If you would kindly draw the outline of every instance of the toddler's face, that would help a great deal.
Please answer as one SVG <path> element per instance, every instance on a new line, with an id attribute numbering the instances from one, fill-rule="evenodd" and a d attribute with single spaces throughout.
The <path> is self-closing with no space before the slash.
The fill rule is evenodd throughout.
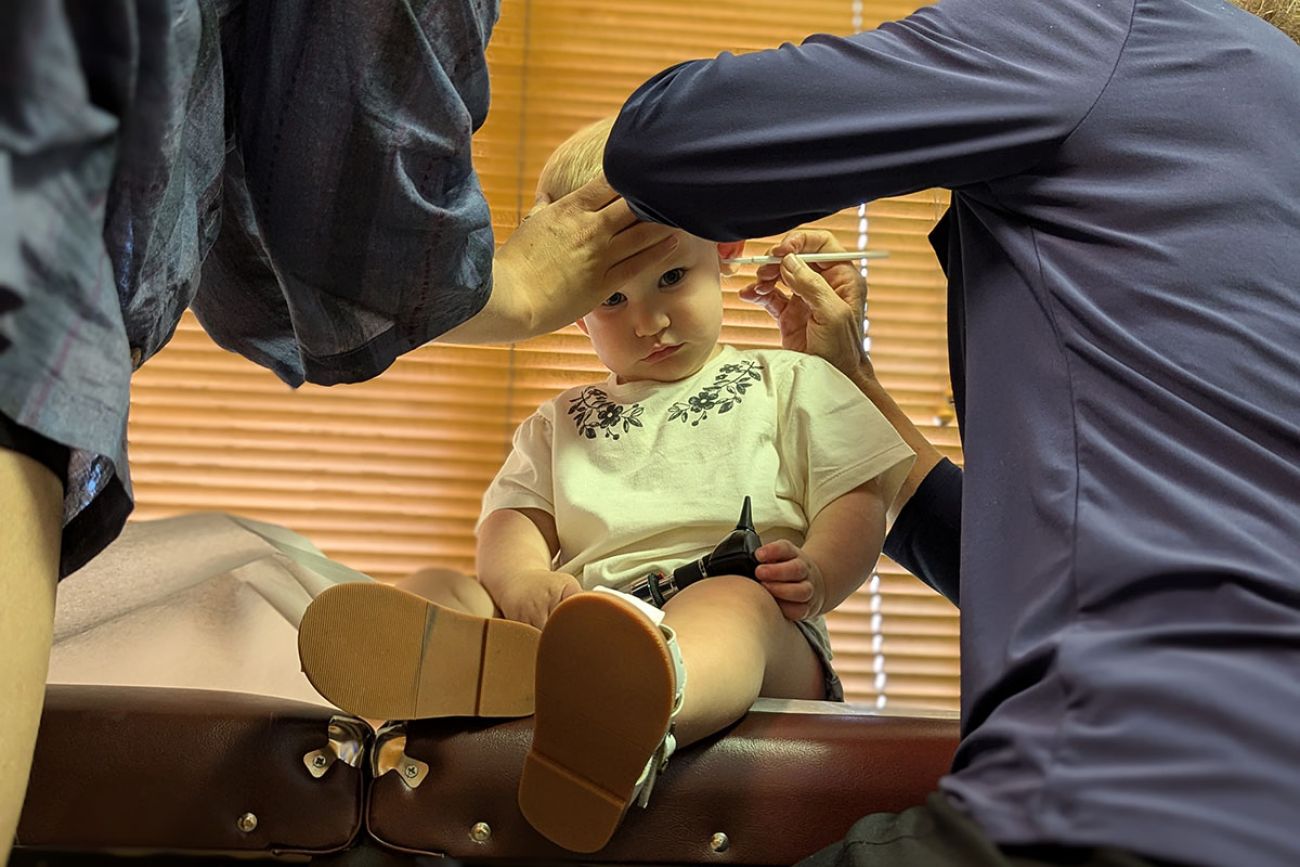
<path id="1" fill-rule="evenodd" d="M 590 336 L 597 355 L 621 383 L 648 380 L 672 382 L 695 374 L 715 353 L 722 322 L 722 294 L 720 282 L 720 245 L 678 231 L 679 246 L 672 256 L 642 279 L 624 286 L 579 322 L 579 327 Z M 728 256 L 740 245 L 723 245 Z"/>

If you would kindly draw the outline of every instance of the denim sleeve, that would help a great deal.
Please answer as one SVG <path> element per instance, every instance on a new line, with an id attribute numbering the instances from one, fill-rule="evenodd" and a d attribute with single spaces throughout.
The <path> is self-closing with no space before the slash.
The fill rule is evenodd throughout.
<path id="1" fill-rule="evenodd" d="M 720 242 L 775 234 L 858 203 L 933 187 L 960 188 L 1023 171 L 1051 152 L 1079 124 L 1105 88 L 1118 60 L 1132 16 L 1133 0 L 1065 0 L 1028 4 L 1015 0 L 943 0 L 900 21 L 849 37 L 819 35 L 771 50 L 688 62 L 661 72 L 631 95 L 612 131 L 604 159 L 607 178 L 640 215 Z"/>
<path id="2" fill-rule="evenodd" d="M 884 543 L 884 553 L 955 604 L 960 606 L 960 538 L 963 471 L 946 458 L 932 469 L 899 514 Z"/>
<path id="3" fill-rule="evenodd" d="M 223 24 L 223 56 L 232 127 L 223 191 L 223 227 L 204 271 L 195 310 L 216 341 L 270 367 L 289 383 L 358 381 L 377 375 L 401 354 L 469 319 L 483 307 L 490 293 L 493 238 L 489 208 L 471 162 L 471 137 L 486 119 L 489 97 L 485 49 L 499 9 L 495 0 L 422 3 L 381 0 L 327 0 L 311 3 L 250 3 Z"/>

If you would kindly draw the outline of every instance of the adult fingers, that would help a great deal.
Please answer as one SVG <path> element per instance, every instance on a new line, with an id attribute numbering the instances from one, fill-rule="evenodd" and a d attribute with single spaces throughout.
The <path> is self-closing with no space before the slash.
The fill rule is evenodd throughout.
<path id="1" fill-rule="evenodd" d="M 769 291 L 763 292 L 757 284 L 752 284 L 740 290 L 738 294 L 741 300 L 763 307 L 773 318 L 779 320 L 788 303 L 788 298 L 778 289 L 771 287 Z"/>
<path id="2" fill-rule="evenodd" d="M 555 204 L 570 207 L 576 210 L 594 214 L 599 232 L 612 236 L 640 222 L 627 203 L 609 184 L 602 173 L 584 185 L 558 200 Z"/>
<path id="3" fill-rule="evenodd" d="M 602 172 L 590 181 L 562 198 L 560 202 L 567 202 L 584 210 L 593 211 L 602 211 L 610 206 L 622 201 L 621 197 L 609 184 Z"/>
<path id="4" fill-rule="evenodd" d="M 759 265 L 755 272 L 755 278 L 759 283 L 767 285 L 774 285 L 780 278 L 780 264 Z"/>
<path id="5" fill-rule="evenodd" d="M 803 261 L 792 255 L 787 255 L 781 262 L 782 281 L 791 289 L 792 293 L 803 299 L 815 317 L 821 322 L 836 314 L 838 308 L 847 306 L 845 302 L 839 298 L 823 277 L 812 269 Z"/>
<path id="6" fill-rule="evenodd" d="M 613 235 L 609 240 L 607 250 L 610 263 L 616 264 L 639 254 L 668 238 L 676 236 L 674 230 L 666 226 L 652 223 L 637 223 Z"/>
<path id="7" fill-rule="evenodd" d="M 606 272 L 606 287 L 612 288 L 624 285 L 648 271 L 661 265 L 679 246 L 679 238 L 669 233 L 650 233 L 633 244 L 627 244 L 618 252 L 626 254 L 628 249 L 634 250 L 630 255 L 626 255 L 616 261 Z M 644 224 L 649 228 L 652 224 Z"/>
<path id="8" fill-rule="evenodd" d="M 521 219 L 521 224 L 529 219 L 539 212 L 543 210 L 551 204 L 551 199 L 541 194 L 535 201 L 533 205 L 525 215 Z"/>
<path id="9" fill-rule="evenodd" d="M 770 256 L 784 257 L 791 253 L 804 252 L 804 247 L 806 234 L 804 230 L 800 230 L 789 233 L 778 242 L 767 249 L 765 255 Z M 775 283 L 780 277 L 780 264 L 765 264 L 756 267 L 756 278 L 763 283 Z"/>
<path id="10" fill-rule="evenodd" d="M 791 252 L 811 253 L 828 252 L 843 252 L 844 248 L 839 242 L 835 235 L 828 231 L 819 229 L 809 229 L 800 231 L 800 248 Z"/>
<path id="11" fill-rule="evenodd" d="M 805 248 L 807 243 L 808 231 L 800 229 L 787 233 L 782 239 L 769 248 L 766 255 L 783 257 L 790 253 L 808 252 Z"/>

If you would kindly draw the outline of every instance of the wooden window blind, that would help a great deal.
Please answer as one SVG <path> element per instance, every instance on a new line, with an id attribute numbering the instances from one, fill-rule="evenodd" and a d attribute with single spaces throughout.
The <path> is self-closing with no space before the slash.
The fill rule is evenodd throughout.
<path id="1" fill-rule="evenodd" d="M 267 371 L 217 348 L 188 314 L 170 345 L 135 376 L 129 434 L 139 520 L 196 510 L 223 510 L 282 524 L 309 536 L 334 558 L 383 580 L 433 565 L 473 572 L 473 526 L 484 490 L 507 454 L 515 425 L 557 391 L 605 376 L 586 338 L 575 327 L 509 347 L 427 346 L 407 355 L 374 381 L 357 385 L 289 390 Z M 918 5 L 907 0 L 806 0 L 797 7 L 770 0 L 701 3 L 683 0 L 506 0 L 489 51 L 493 103 L 486 124 L 474 139 L 475 162 L 492 209 L 498 240 L 504 240 L 531 204 L 536 177 L 551 149 L 581 125 L 616 111 L 633 88 L 660 69 L 683 59 L 759 49 L 820 32 L 845 34 L 905 15 Z M 925 192 L 837 214 L 817 224 L 836 232 L 847 248 L 867 242 L 891 255 L 870 265 L 869 335 L 875 367 L 905 409 L 956 460 L 961 460 L 954 426 L 949 425 L 944 283 L 925 236 L 946 205 L 946 192 Z M 895 565 L 883 560 L 868 585 L 829 617 L 839 670 L 851 700 L 921 707 L 957 708 L 958 630 L 955 608 Z M 723 340 L 741 348 L 780 345 L 768 315 L 735 297 L 747 276 L 727 280 Z M 751 241 L 745 254 L 759 255 L 775 238 Z"/>

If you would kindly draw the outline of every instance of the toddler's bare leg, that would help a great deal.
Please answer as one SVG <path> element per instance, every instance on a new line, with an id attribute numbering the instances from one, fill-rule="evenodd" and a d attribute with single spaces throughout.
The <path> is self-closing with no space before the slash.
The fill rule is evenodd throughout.
<path id="1" fill-rule="evenodd" d="M 501 615 L 487 591 L 475 578 L 450 569 L 428 568 L 416 572 L 395 582 L 394 586 L 448 608 L 482 617 L 500 617 Z"/>
<path id="2" fill-rule="evenodd" d="M 572 851 L 593 852 L 605 846 L 637 791 L 636 784 L 661 741 L 672 717 L 675 676 L 661 630 L 626 600 L 600 593 L 579 593 L 560 603 L 547 622 L 538 649 L 536 714 L 533 741 L 522 772 L 518 801 L 526 820 L 545 837 Z M 759 584 L 747 578 L 723 575 L 692 585 L 665 605 L 664 624 L 674 630 L 686 671 L 684 702 L 674 722 L 678 747 L 713 733 L 741 717 L 760 694 L 776 697 L 819 698 L 824 694 L 824 674 L 818 658 L 798 627 L 783 618 L 775 601 Z"/>
<path id="3" fill-rule="evenodd" d="M 820 660 L 801 631 L 783 616 L 772 597 L 756 582 L 740 576 L 716 576 L 689 586 L 665 605 L 665 624 L 674 629 L 688 676 L 682 709 L 676 719 L 676 735 L 679 745 L 686 745 L 713 733 L 740 718 L 760 695 L 774 698 L 824 699 L 824 674 Z"/>
<path id="4" fill-rule="evenodd" d="M 51 641 L 61 528 L 62 492 L 57 478 L 46 467 L 24 455 L 0 448 L 0 507 L 5 519 L 0 522 L 0 864 L 6 863 L 26 791 L 43 701 Z"/>

